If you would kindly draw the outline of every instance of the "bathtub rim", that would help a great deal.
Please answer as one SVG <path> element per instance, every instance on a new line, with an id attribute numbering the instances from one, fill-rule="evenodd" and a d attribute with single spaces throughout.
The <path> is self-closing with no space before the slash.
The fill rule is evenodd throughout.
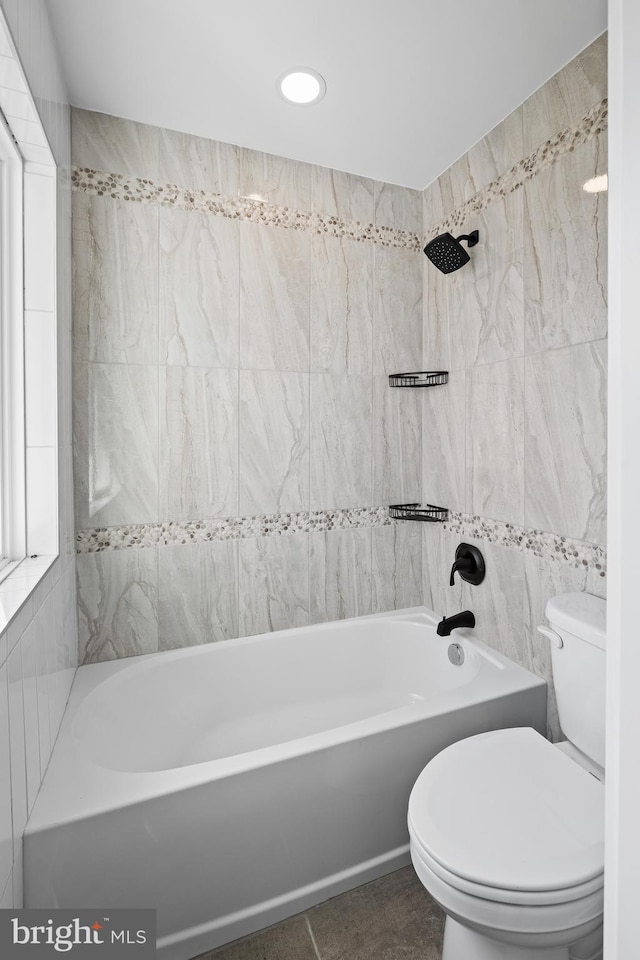
<path id="1" fill-rule="evenodd" d="M 384 731 L 420 722 L 442 712 L 442 701 L 431 702 L 421 701 L 304 737 L 260 748 L 250 752 L 178 767 L 151 771 L 122 771 L 91 762 L 75 741 L 73 727 L 76 713 L 90 692 L 111 676 L 159 657 L 183 656 L 202 651 L 204 645 L 192 646 L 87 665 L 77 671 L 50 763 L 26 830 L 28 834 L 125 808 L 213 781 L 235 776 L 258 768 L 287 761 L 301 755 L 377 735 Z M 472 630 L 457 630 L 455 641 L 472 646 L 495 670 L 481 668 L 482 686 L 469 697 L 470 684 L 447 692 L 451 710 L 490 701 L 497 697 L 545 685 L 545 681 L 501 654 L 476 637 Z M 217 642 L 214 646 L 225 645 L 243 646 L 276 635 L 284 635 L 303 630 L 312 634 L 351 622 L 385 619 L 418 623 L 435 629 L 438 616 L 424 605 L 400 610 L 299 627 Z M 445 645 L 452 641 L 448 638 L 440 638 Z"/>

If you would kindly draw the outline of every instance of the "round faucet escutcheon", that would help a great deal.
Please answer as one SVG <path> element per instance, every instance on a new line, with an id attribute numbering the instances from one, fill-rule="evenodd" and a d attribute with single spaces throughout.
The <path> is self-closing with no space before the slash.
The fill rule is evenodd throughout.
<path id="1" fill-rule="evenodd" d="M 450 586 L 453 586 L 455 582 L 454 577 L 457 571 L 461 578 L 470 584 L 477 585 L 481 583 L 484 579 L 486 572 L 485 562 L 482 554 L 478 548 L 473 545 L 462 543 L 456 549 L 455 559 L 451 569 L 450 580 Z"/>

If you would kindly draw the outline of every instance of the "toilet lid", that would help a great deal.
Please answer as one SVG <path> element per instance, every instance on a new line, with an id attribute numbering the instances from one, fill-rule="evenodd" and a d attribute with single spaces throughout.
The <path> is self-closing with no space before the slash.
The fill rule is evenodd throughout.
<path id="1" fill-rule="evenodd" d="M 584 883 L 604 872 L 604 785 L 530 728 L 515 728 L 482 734 L 458 742 L 442 751 L 425 768 L 414 785 L 409 802 L 409 828 L 413 839 L 451 874 L 476 883 L 505 890 L 560 890 Z"/>

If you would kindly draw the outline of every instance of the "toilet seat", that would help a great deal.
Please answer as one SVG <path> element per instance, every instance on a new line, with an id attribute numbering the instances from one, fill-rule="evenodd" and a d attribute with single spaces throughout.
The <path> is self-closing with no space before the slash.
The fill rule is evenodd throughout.
<path id="1" fill-rule="evenodd" d="M 444 883 L 476 897 L 504 903 L 537 905 L 566 903 L 596 894 L 603 885 L 604 853 L 604 790 L 601 783 L 530 728 L 515 728 L 481 734 L 453 744 L 435 757 L 418 777 L 409 801 L 409 826 L 414 854 Z"/>
<path id="2" fill-rule="evenodd" d="M 427 890 L 448 916 L 492 938 L 510 943 L 531 943 L 531 937 L 535 935 L 537 946 L 570 944 L 589 934 L 602 923 L 603 901 L 603 888 L 573 901 L 535 905 L 525 905 L 499 902 L 493 899 L 470 895 L 445 882 L 426 865 L 416 852 L 413 842 L 411 846 L 412 861 L 418 877 Z"/>
<path id="3" fill-rule="evenodd" d="M 448 871 L 432 858 L 412 835 L 411 852 L 413 861 L 419 860 L 431 873 L 450 886 L 468 895 L 503 904 L 527 906 L 543 906 L 567 903 L 584 898 L 603 890 L 604 873 L 584 883 L 572 887 L 551 891 L 505 890 L 468 881 Z"/>

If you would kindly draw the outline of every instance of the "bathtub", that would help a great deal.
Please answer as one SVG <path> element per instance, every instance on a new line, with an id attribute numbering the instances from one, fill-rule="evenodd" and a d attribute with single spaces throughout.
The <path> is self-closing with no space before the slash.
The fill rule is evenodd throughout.
<path id="1" fill-rule="evenodd" d="M 159 958 L 183 960 L 258 929 L 409 863 L 406 811 L 411 786 L 426 763 L 445 746 L 465 736 L 504 726 L 530 725 L 545 733 L 546 684 L 490 649 L 466 630 L 456 630 L 454 638 L 437 637 L 434 613 L 423 607 L 81 667 L 77 672 L 61 731 L 24 837 L 25 907 L 156 907 Z M 465 649 L 465 663 L 453 666 L 446 653 L 453 638 Z"/>

